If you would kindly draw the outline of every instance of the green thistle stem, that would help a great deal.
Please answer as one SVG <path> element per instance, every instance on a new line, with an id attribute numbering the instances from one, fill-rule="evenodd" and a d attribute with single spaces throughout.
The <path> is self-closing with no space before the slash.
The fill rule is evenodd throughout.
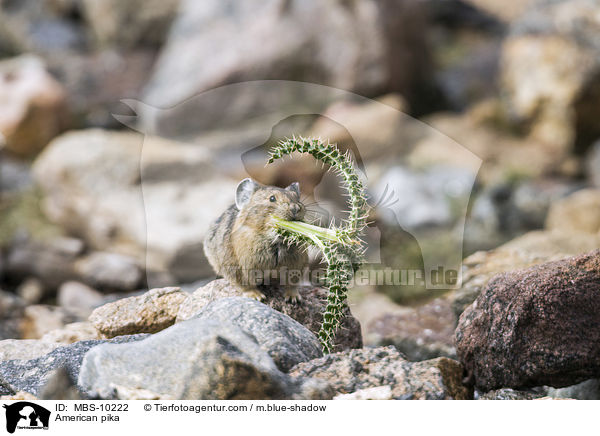
<path id="1" fill-rule="evenodd" d="M 288 221 L 272 215 L 272 220 L 277 227 L 294 232 L 298 233 L 304 236 L 312 238 L 314 235 L 318 238 L 336 242 L 341 242 L 341 239 L 334 230 L 313 225 L 300 221 Z"/>
<path id="2" fill-rule="evenodd" d="M 326 283 L 329 293 L 321 327 L 318 335 L 325 353 L 330 353 L 333 349 L 335 332 L 343 320 L 349 283 L 353 275 L 355 268 L 362 258 L 363 250 L 363 243 L 360 238 L 366 225 L 368 206 L 363 186 L 356 173 L 349 153 L 342 154 L 335 145 L 311 138 L 294 137 L 279 143 L 273 147 L 268 163 L 294 152 L 307 153 L 332 168 L 342 177 L 344 186 L 350 195 L 350 210 L 344 228 L 324 228 L 301 222 L 284 220 L 278 217 L 272 217 L 274 229 L 290 244 L 307 245 L 315 245 L 320 249 L 327 264 Z"/>

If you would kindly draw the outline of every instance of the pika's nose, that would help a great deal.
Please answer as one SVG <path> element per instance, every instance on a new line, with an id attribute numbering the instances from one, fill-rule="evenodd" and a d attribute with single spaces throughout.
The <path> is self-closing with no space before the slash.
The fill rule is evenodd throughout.
<path id="1" fill-rule="evenodd" d="M 297 218 L 301 210 L 301 206 L 298 204 L 293 204 L 291 207 L 291 212 L 294 218 Z"/>

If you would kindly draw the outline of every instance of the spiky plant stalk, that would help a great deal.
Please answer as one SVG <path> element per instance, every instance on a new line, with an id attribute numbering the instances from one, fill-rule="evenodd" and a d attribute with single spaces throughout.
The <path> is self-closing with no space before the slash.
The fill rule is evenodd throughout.
<path id="1" fill-rule="evenodd" d="M 274 216 L 272 222 L 275 229 L 287 243 L 307 246 L 312 245 L 319 247 L 327 264 L 325 283 L 328 290 L 327 306 L 323 315 L 323 320 L 318 336 L 325 353 L 330 353 L 333 348 L 335 333 L 342 321 L 347 297 L 348 285 L 360 263 L 364 253 L 364 244 L 361 238 L 368 217 L 368 206 L 363 186 L 356 173 L 349 152 L 341 153 L 335 144 L 312 138 L 294 137 L 280 142 L 272 148 L 268 164 L 294 152 L 307 153 L 327 165 L 342 178 L 343 185 L 349 195 L 350 210 L 342 226 L 336 227 L 333 222 L 328 229 L 296 221 L 287 221 Z"/>

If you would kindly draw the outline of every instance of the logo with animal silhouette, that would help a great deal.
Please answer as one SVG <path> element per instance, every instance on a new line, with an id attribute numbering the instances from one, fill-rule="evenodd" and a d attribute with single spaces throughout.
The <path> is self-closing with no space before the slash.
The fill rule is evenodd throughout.
<path id="1" fill-rule="evenodd" d="M 403 295 L 407 286 L 421 289 L 444 290 L 460 287 L 461 279 L 464 229 L 471 195 L 482 160 L 468 149 L 425 123 L 402 112 L 401 106 L 367 98 L 341 89 L 305 82 L 278 80 L 257 80 L 230 84 L 174 100 L 169 107 L 159 108 L 140 101 L 124 99 L 125 114 L 112 114 L 116 120 L 144 135 L 140 161 L 140 175 L 131 186 L 131 196 L 142 190 L 144 222 L 137 227 L 146 231 L 137 235 L 147 258 L 147 270 L 154 269 L 147 277 L 148 287 L 159 287 L 163 271 L 184 283 L 203 279 L 212 274 L 203 252 L 207 223 L 197 212 L 197 203 L 226 207 L 230 197 L 219 193 L 234 193 L 233 183 L 249 177 L 262 185 L 283 187 L 299 181 L 308 223 L 323 226 L 346 219 L 347 198 L 336 173 L 307 155 L 296 155 L 286 161 L 280 160 L 265 167 L 270 149 L 280 141 L 294 136 L 317 137 L 330 141 L 343 153 L 349 153 L 363 183 L 372 210 L 365 233 L 366 250 L 365 259 L 378 284 L 380 275 Z M 180 145 L 184 159 L 177 158 L 166 166 L 161 163 L 155 137 L 162 137 Z M 115 235 L 130 234 L 129 220 L 114 219 Z M 165 198 L 177 199 L 167 208 Z M 391 279 L 386 275 L 389 267 L 392 271 Z M 165 238 L 166 229 L 172 237 Z"/>
<path id="2" fill-rule="evenodd" d="M 16 429 L 48 429 L 50 416 L 51 412 L 45 408 L 32 402 L 21 401 L 8 405 L 4 405 L 6 418 L 6 429 L 10 434 L 14 433 Z"/>

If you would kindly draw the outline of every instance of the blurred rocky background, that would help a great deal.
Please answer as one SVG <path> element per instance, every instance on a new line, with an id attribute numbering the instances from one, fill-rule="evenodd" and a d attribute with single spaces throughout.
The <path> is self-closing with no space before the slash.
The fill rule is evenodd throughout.
<path id="1" fill-rule="evenodd" d="M 296 311 L 275 300 L 249 326 L 282 312 L 303 325 L 306 342 L 284 352 L 267 340 L 259 340 L 264 356 L 234 328 L 216 326 L 209 321 L 196 321 L 207 342 L 221 334 L 245 350 L 260 379 L 272 384 L 241 397 L 313 398 L 472 398 L 473 392 L 462 385 L 463 375 L 480 399 L 555 397 L 600 398 L 599 313 L 598 309 L 600 221 L 600 0 L 531 0 L 509 3 L 496 0 L 380 0 L 319 2 L 315 0 L 226 1 L 160 0 L 0 0 L 0 358 L 10 362 L 0 372 L 0 395 L 22 391 L 41 396 L 47 380 L 61 379 L 54 364 L 42 365 L 42 360 L 66 362 L 69 380 L 93 398 L 176 397 L 188 388 L 175 379 L 167 386 L 127 387 L 108 393 L 106 374 L 82 360 L 85 352 L 99 343 L 119 341 L 93 349 L 110 367 L 112 347 L 124 346 L 139 354 L 146 336 L 192 317 L 208 304 L 207 296 L 236 297 L 215 279 L 201 249 L 207 226 L 232 202 L 236 184 L 248 174 L 263 183 L 284 186 L 298 179 L 305 195 L 318 200 L 325 218 L 344 206 L 334 188 L 336 181 L 311 161 L 300 159 L 264 168 L 264 150 L 271 143 L 291 134 L 322 136 L 352 151 L 367 179 L 374 211 L 370 231 L 379 249 L 377 263 L 394 268 L 424 270 L 424 253 L 434 253 L 441 259 L 464 258 L 459 289 L 432 291 L 418 285 L 361 286 L 351 290 L 349 319 L 337 349 L 343 353 L 314 369 L 308 360 L 321 358 L 313 339 L 322 295 L 313 289 L 314 310 Z M 500 311 L 517 282 L 524 290 L 518 303 L 526 320 L 532 307 L 541 307 L 548 320 L 542 330 L 522 333 L 517 325 L 495 325 L 489 308 Z M 553 366 L 527 358 L 522 344 L 502 343 L 502 351 L 486 354 L 510 374 L 488 374 L 477 351 L 486 346 L 484 330 L 501 338 L 527 336 L 540 348 L 554 352 Z M 389 388 L 353 372 L 334 380 L 337 367 L 351 364 L 396 377 Z M 222 88 L 230 84 L 254 80 L 310 82 L 332 88 L 257 86 Z M 557 303 L 547 289 L 569 291 L 578 296 L 562 311 L 577 319 L 565 320 L 549 309 Z M 186 332 L 179 327 L 167 336 L 151 338 L 165 356 Z M 407 371 L 432 391 L 412 387 L 398 375 Z M 20 371 L 42 368 L 33 379 L 18 384 Z M 233 299 L 220 309 L 234 312 L 249 303 Z M 338 98 L 337 88 L 366 98 Z M 556 345 L 567 331 L 572 348 Z M 438 371 L 435 381 L 422 375 L 428 367 Z M 280 318 L 286 332 L 301 327 Z M 386 200 L 386 186 L 392 180 L 396 191 Z M 201 385 L 199 395 L 207 399 L 213 390 Z M 514 352 L 535 368 L 523 369 Z M 132 368 L 112 368 L 116 374 L 131 374 Z M 456 151 L 457 144 L 482 162 Z M 288 107 L 306 109 L 290 117 Z M 266 119 L 269 131 L 255 127 Z M 329 388 L 313 381 L 327 379 Z"/>

